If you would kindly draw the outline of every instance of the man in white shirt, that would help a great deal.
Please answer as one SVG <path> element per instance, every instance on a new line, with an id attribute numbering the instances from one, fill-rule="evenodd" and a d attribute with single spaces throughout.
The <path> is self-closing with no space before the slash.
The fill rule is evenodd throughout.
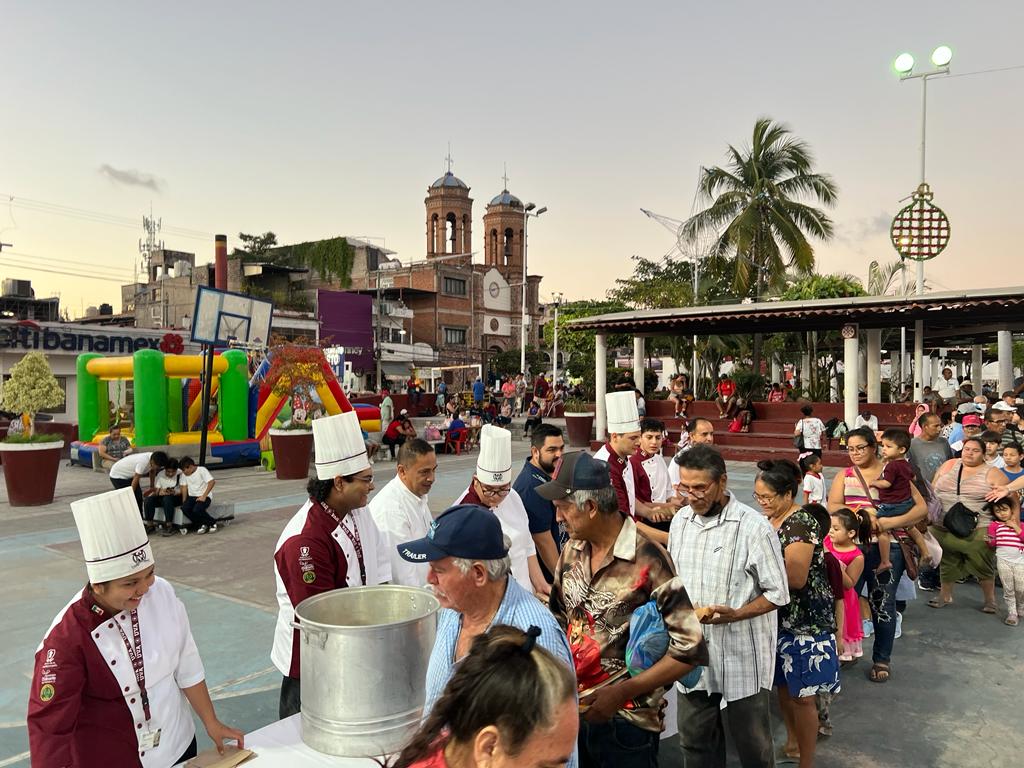
<path id="1" fill-rule="evenodd" d="M 427 586 L 429 563 L 408 561 L 399 556 L 397 547 L 400 543 L 426 537 L 433 520 L 428 503 L 428 494 L 436 478 L 437 458 L 433 447 L 423 439 L 413 438 L 402 445 L 397 454 L 397 475 L 384 486 L 370 501 L 368 507 L 381 534 L 385 539 L 391 565 L 392 576 L 391 583 L 408 586 L 422 587 Z"/>
<path id="2" fill-rule="evenodd" d="M 957 403 L 959 385 L 953 375 L 952 369 L 947 367 L 942 370 L 942 377 L 936 384 L 934 390 L 936 394 L 941 400 L 940 405 L 951 405 Z"/>
<path id="3" fill-rule="evenodd" d="M 194 525 L 198 524 L 197 534 L 213 533 L 217 532 L 217 521 L 207 511 L 212 502 L 212 490 L 216 482 L 206 467 L 197 465 L 190 457 L 183 457 L 179 463 L 182 474 L 182 512 Z"/>
<path id="4" fill-rule="evenodd" d="M 133 490 L 141 513 L 143 512 L 143 495 L 148 496 L 155 492 L 154 483 L 154 474 L 167 465 L 168 458 L 166 453 L 161 451 L 131 454 L 115 462 L 110 471 L 109 477 L 114 488 L 118 489 L 130 486 Z M 142 477 L 149 477 L 151 487 L 143 494 L 141 487 Z"/>
<path id="5" fill-rule="evenodd" d="M 711 445 L 699 445 L 675 458 L 680 478 L 679 489 L 691 502 L 672 518 L 668 551 L 694 605 L 702 606 L 701 621 L 711 658 L 699 682 L 691 689 L 677 683 L 680 744 L 686 766 L 708 767 L 726 764 L 723 718 L 728 718 L 730 732 L 743 768 L 774 766 L 769 695 L 774 681 L 777 637 L 777 607 L 788 604 L 790 598 L 786 570 L 777 534 L 763 514 L 737 501 L 727 489 L 726 465 L 720 454 Z"/>

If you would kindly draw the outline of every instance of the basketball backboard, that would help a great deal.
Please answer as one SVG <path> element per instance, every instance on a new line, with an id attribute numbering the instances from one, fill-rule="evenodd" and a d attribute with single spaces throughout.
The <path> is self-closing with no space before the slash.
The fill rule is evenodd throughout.
<path id="1" fill-rule="evenodd" d="M 243 294 L 219 290 L 205 286 L 198 287 L 191 329 L 191 340 L 196 343 L 226 346 L 236 342 L 249 346 L 267 346 L 269 341 L 273 306 L 271 302 L 259 299 Z"/>

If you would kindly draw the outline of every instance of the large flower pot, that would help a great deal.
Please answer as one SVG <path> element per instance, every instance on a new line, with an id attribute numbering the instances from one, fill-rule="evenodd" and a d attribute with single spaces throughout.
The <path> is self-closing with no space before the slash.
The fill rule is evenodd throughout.
<path id="1" fill-rule="evenodd" d="M 568 412 L 564 414 L 570 445 L 577 447 L 583 447 L 589 449 L 593 429 L 594 413 L 592 412 L 574 413 Z"/>
<path id="2" fill-rule="evenodd" d="M 313 438 L 312 431 L 304 430 L 285 430 L 269 429 L 274 457 L 276 475 L 278 479 L 290 480 L 297 479 L 304 479 L 308 477 L 313 445 Z"/>
<path id="3" fill-rule="evenodd" d="M 51 442 L 37 443 L 12 443 L 0 442 L 0 451 L 3 455 L 3 470 L 10 506 L 35 506 L 53 503 L 56 482 L 64 441 L 56 440 Z"/>

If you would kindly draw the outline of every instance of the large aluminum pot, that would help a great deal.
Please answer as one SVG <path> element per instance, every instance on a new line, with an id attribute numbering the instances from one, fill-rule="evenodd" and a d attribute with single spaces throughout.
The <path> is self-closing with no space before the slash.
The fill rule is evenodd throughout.
<path id="1" fill-rule="evenodd" d="M 439 602 L 429 591 L 411 587 L 386 585 L 338 589 L 303 600 L 295 610 L 300 639 L 302 739 L 318 752 L 347 757 L 373 757 L 397 752 L 419 727 L 424 703 L 426 672 L 435 637 Z"/>

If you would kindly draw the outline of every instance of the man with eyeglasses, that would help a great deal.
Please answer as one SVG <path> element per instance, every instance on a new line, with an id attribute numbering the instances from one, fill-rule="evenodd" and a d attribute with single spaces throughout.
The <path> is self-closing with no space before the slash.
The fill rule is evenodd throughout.
<path id="1" fill-rule="evenodd" d="M 999 400 L 986 410 L 985 417 L 985 428 L 1000 435 L 1000 449 L 1014 442 L 1019 442 L 1018 438 L 1019 434 L 1012 422 L 1013 416 L 1016 409 L 1003 400 Z"/>
<path id="2" fill-rule="evenodd" d="M 770 694 L 774 678 L 778 626 L 776 609 L 790 602 L 787 575 L 778 538 L 764 514 L 738 501 L 728 489 L 726 466 L 720 454 L 710 445 L 698 445 L 676 457 L 680 480 L 677 490 L 686 495 L 690 504 L 674 516 L 669 535 L 669 552 L 701 620 L 710 657 L 705 673 L 692 689 L 677 683 L 679 742 L 687 768 L 717 768 L 726 762 L 723 718 L 727 718 L 734 745 L 744 768 L 766 768 L 775 764 L 771 731 Z"/>
<path id="3" fill-rule="evenodd" d="M 316 474 L 306 485 L 309 498 L 287 524 L 277 543 L 274 556 L 276 593 L 279 609 L 271 660 L 283 676 L 278 715 L 283 719 L 299 712 L 301 703 L 298 631 L 293 629 L 294 607 L 307 598 L 323 592 L 346 587 L 375 585 L 390 582 L 392 575 L 386 540 L 380 533 L 367 506 L 369 493 L 374 489 L 373 475 L 356 413 L 350 412 L 313 420 Z"/>
<path id="4" fill-rule="evenodd" d="M 454 503 L 455 505 L 472 504 L 489 509 L 500 521 L 503 532 L 510 540 L 511 576 L 524 588 L 546 599 L 551 588 L 541 571 L 536 552 L 536 547 L 530 531 L 528 514 L 520 496 L 512 487 L 512 459 L 511 434 L 508 430 L 492 425 L 484 425 L 481 432 L 480 447 L 476 470 L 469 487 Z"/>

